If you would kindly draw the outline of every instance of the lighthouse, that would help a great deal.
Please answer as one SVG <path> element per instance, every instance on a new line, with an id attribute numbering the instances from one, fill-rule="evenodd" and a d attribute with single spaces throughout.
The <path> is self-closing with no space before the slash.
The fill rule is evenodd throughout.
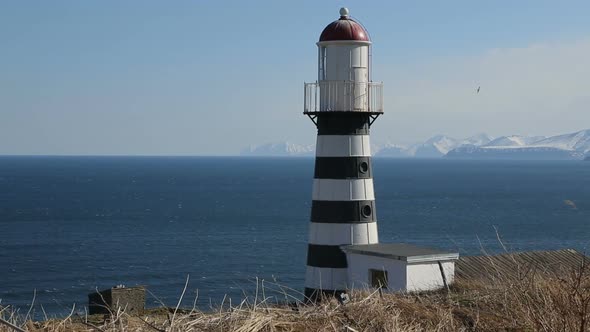
<path id="1" fill-rule="evenodd" d="M 305 297 L 313 301 L 322 295 L 334 295 L 346 290 L 348 285 L 347 258 L 341 247 L 348 245 L 366 245 L 378 243 L 377 222 L 369 135 L 371 125 L 383 111 L 382 83 L 371 82 L 371 41 L 368 33 L 362 25 L 350 17 L 348 9 L 342 8 L 338 19 L 325 27 L 317 41 L 318 53 L 318 80 L 312 83 L 304 83 L 304 112 L 317 127 L 316 151 L 305 282 Z"/>
<path id="2" fill-rule="evenodd" d="M 337 295 L 349 289 L 370 287 L 390 291 L 426 291 L 447 287 L 454 279 L 454 267 L 459 253 L 401 243 L 379 243 L 369 134 L 371 125 L 383 112 L 383 84 L 371 81 L 371 41 L 368 33 L 362 25 L 350 17 L 348 9 L 342 7 L 339 19 L 329 24 L 322 32 L 318 42 L 318 81 L 304 84 L 304 112 L 313 122 L 317 128 L 316 153 L 305 281 L 305 296 L 308 301 L 315 301 L 323 295 Z"/>

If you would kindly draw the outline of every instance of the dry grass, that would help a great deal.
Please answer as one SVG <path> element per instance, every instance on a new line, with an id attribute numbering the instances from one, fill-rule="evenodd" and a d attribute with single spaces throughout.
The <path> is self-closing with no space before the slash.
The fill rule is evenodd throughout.
<path id="1" fill-rule="evenodd" d="M 36 322 L 14 315 L 7 308 L 0 312 L 0 317 L 28 331 L 286 331 L 502 331 L 590 331 L 590 270 L 585 263 L 577 269 L 558 277 L 543 275 L 532 270 L 509 277 L 498 275 L 483 281 L 457 281 L 448 293 L 444 291 L 416 294 L 384 294 L 374 291 L 352 291 L 350 302 L 342 306 L 333 299 L 327 299 L 316 305 L 282 305 L 270 302 L 263 292 L 236 305 L 225 304 L 213 312 L 204 312 L 197 310 L 158 309 L 147 311 L 142 316 L 131 316 L 120 310 L 104 317 L 82 317 L 70 316 L 65 319 Z M 11 331 L 9 327 L 0 324 L 0 332 Z M 285 291 L 284 296 L 290 297 Z"/>

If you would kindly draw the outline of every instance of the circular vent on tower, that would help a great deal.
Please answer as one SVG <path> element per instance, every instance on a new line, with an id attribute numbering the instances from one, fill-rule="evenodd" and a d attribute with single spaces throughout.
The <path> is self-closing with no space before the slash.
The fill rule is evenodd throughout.
<path id="1" fill-rule="evenodd" d="M 364 161 L 359 164 L 359 171 L 362 173 L 367 173 L 369 166 L 368 168 L 368 163 Z"/>
<path id="2" fill-rule="evenodd" d="M 365 205 L 362 209 L 362 215 L 365 217 L 370 217 L 372 212 L 372 209 L 370 205 Z"/>

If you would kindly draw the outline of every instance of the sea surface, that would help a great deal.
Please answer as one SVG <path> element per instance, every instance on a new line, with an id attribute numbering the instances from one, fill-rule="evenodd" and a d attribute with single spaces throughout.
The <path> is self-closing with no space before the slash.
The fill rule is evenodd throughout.
<path id="1" fill-rule="evenodd" d="M 245 296 L 256 296 L 256 289 L 277 300 L 298 297 L 303 287 L 314 158 L 161 157 L 40 157 L 0 157 L 0 306 L 12 305 L 24 314 L 31 308 L 38 318 L 43 310 L 50 316 L 65 316 L 71 311 L 84 312 L 88 293 L 121 284 L 128 286 L 144 285 L 148 287 L 147 305 L 176 305 L 188 279 L 182 305 L 191 307 L 194 301 L 203 310 L 217 306 L 223 301 L 237 303 Z M 462 255 L 507 250 L 527 250 L 573 248 L 586 252 L 590 243 L 590 161 L 498 161 L 377 159 L 373 161 L 380 241 L 410 243 L 459 251 Z"/>

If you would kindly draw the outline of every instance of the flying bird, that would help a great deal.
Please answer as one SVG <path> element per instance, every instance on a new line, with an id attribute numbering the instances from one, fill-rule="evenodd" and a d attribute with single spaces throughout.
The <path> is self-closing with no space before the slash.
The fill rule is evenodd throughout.
<path id="1" fill-rule="evenodd" d="M 572 208 L 573 209 L 577 209 L 577 207 L 575 203 L 571 200 L 566 200 L 568 199 L 564 200 L 564 204 Z"/>
<path id="2" fill-rule="evenodd" d="M 479 85 L 476 91 L 476 93 L 479 93 L 480 91 L 480 87 Z"/>

